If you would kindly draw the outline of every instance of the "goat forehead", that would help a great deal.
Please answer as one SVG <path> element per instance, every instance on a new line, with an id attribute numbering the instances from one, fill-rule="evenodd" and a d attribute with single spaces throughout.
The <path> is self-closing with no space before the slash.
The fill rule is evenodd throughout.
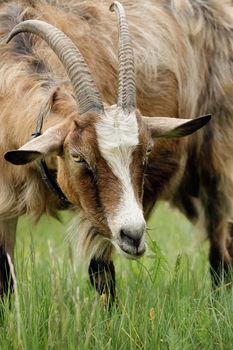
<path id="1" fill-rule="evenodd" d="M 100 150 L 103 155 L 110 152 L 117 153 L 123 153 L 132 151 L 138 145 L 139 141 L 139 133 L 138 124 L 135 112 L 130 113 L 126 114 L 122 109 L 115 106 L 107 109 L 104 114 L 96 125 L 96 130 L 98 143 Z"/>

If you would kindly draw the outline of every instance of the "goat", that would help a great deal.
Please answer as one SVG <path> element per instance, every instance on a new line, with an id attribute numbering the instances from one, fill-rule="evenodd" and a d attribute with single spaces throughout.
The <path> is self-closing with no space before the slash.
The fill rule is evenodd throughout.
<path id="1" fill-rule="evenodd" d="M 117 94 L 117 34 L 115 18 L 109 14 L 105 0 L 95 4 L 91 1 L 68 1 L 64 4 L 43 1 L 37 2 L 30 1 L 30 6 L 25 8 L 13 2 L 2 5 L 0 11 L 1 55 L 1 101 L 2 107 L 1 122 L 8 127 L 1 129 L 1 152 L 9 162 L 20 164 L 28 164 L 15 167 L 1 158 L 1 198 L 0 207 L 2 247 L 1 257 L 8 251 L 13 260 L 13 251 L 17 218 L 24 213 L 32 213 L 37 219 L 45 212 L 55 216 L 61 204 L 58 198 L 47 189 L 38 170 L 38 159 L 44 156 L 49 167 L 57 172 L 57 181 L 63 192 L 84 221 L 80 227 L 81 249 L 91 257 L 89 271 L 92 282 L 100 293 L 108 286 L 113 300 L 115 293 L 115 274 L 112 258 L 113 244 L 128 256 L 141 256 L 145 250 L 144 237 L 145 225 L 143 210 L 147 219 L 155 202 L 160 198 L 167 199 L 183 211 L 194 222 L 199 216 L 199 205 L 205 213 L 205 223 L 210 241 L 210 261 L 214 283 L 223 268 L 227 270 L 231 263 L 229 223 L 231 218 L 231 198 L 232 180 L 230 174 L 231 161 L 230 132 L 232 109 L 230 99 L 232 92 L 232 9 L 227 2 L 180 1 L 175 0 L 143 2 L 143 14 L 141 1 L 123 0 L 129 22 L 135 56 L 136 88 L 134 82 L 133 56 L 123 10 L 116 1 L 114 6 L 120 19 L 120 45 L 119 92 L 118 105 L 114 105 Z M 52 46 L 45 27 L 63 37 L 61 33 L 40 22 L 26 22 L 38 18 L 56 26 L 70 37 L 80 51 L 72 46 L 76 59 L 83 68 L 73 74 L 69 65 L 64 64 L 64 51 L 55 51 L 63 62 L 72 85 L 68 80 L 56 57 L 47 47 L 43 41 L 30 34 L 18 34 L 10 44 L 4 44 L 8 33 L 17 25 L 10 38 L 24 30 L 38 34 Z M 177 137 L 192 133 L 209 120 L 209 116 L 188 121 L 181 118 L 205 114 L 209 112 L 214 114 L 212 122 L 196 135 L 181 139 Z M 28 142 L 34 129 L 37 118 L 41 113 L 46 116 L 42 135 Z M 136 93 L 140 113 L 136 108 Z M 126 50 L 121 47 L 126 39 Z"/>

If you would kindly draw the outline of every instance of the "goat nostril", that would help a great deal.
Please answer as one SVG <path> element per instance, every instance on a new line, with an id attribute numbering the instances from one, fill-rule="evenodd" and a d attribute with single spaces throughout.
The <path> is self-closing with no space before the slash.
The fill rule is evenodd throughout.
<path id="1" fill-rule="evenodd" d="M 137 248 L 139 247 L 141 240 L 141 238 L 137 238 L 133 237 L 133 234 L 131 232 L 123 230 L 121 230 L 120 233 L 121 240 L 124 241 L 130 245 L 132 245 L 136 247 Z"/>

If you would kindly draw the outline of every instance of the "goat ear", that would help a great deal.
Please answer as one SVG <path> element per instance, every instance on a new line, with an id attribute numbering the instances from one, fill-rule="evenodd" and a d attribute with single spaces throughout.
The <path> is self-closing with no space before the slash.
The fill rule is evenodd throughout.
<path id="1" fill-rule="evenodd" d="M 153 138 L 173 138 L 185 136 L 189 135 L 201 128 L 210 121 L 212 115 L 206 115 L 201 117 L 193 119 L 181 119 L 177 118 L 157 117 L 143 117 L 144 122 L 146 123 L 151 132 Z"/>
<path id="2" fill-rule="evenodd" d="M 4 155 L 5 160 L 13 164 L 18 165 L 23 165 L 35 160 L 51 154 L 60 154 L 64 140 L 67 134 L 67 129 L 63 125 L 58 126 L 52 127 L 46 130 L 44 134 L 38 137 L 31 140 L 17 150 L 8 151 Z"/>

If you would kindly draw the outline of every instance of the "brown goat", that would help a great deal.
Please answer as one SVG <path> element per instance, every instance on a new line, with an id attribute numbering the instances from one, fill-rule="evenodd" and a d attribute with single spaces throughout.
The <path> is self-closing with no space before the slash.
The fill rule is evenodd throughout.
<path id="1" fill-rule="evenodd" d="M 198 219 L 200 211 L 204 211 L 206 228 L 210 239 L 210 259 L 214 280 L 224 266 L 226 271 L 232 263 L 229 225 L 232 215 L 231 201 L 233 188 L 231 173 L 231 128 L 233 80 L 233 69 L 232 8 L 228 2 L 192 0 L 143 1 L 122 0 L 129 22 L 135 58 L 137 105 L 141 112 L 136 112 L 131 74 L 128 93 L 119 94 L 118 107 L 112 105 L 117 101 L 118 59 L 118 30 L 115 16 L 109 12 L 109 1 L 77 1 L 22 1 L 22 6 L 12 0 L 0 6 L 0 70 L 1 126 L 1 154 L 24 145 L 19 151 L 6 153 L 6 158 L 15 164 L 26 163 L 44 155 L 50 169 L 57 171 L 57 180 L 62 190 L 85 221 L 80 224 L 81 249 L 92 257 L 89 270 L 92 282 L 100 292 L 106 287 L 103 276 L 110 273 L 110 294 L 114 296 L 114 267 L 111 261 L 112 244 L 131 255 L 142 255 L 144 251 L 144 231 L 145 225 L 142 213 L 142 185 L 144 177 L 143 207 L 147 218 L 156 200 L 160 198 L 167 199 L 178 207 L 194 222 Z M 1 192 L 0 207 L 1 229 L 1 260 L 6 267 L 1 269 L 2 291 L 6 286 L 5 280 L 9 273 L 4 255 L 7 250 L 12 257 L 18 215 L 29 213 L 39 218 L 44 212 L 55 215 L 60 206 L 59 199 L 47 189 L 38 170 L 37 161 L 16 167 L 6 162 L 2 155 L 0 184 Z M 30 34 L 19 34 L 7 45 L 6 38 L 15 25 L 28 19 L 38 18 L 56 26 L 71 38 L 85 59 L 98 89 L 91 80 L 91 89 L 95 96 L 90 109 L 82 109 L 82 98 L 77 94 L 73 97 L 72 87 L 59 60 L 45 42 Z M 154 118 L 154 116 L 192 117 L 211 112 L 214 117 L 210 124 L 194 136 L 183 139 L 161 139 L 152 144 L 151 136 L 165 136 L 164 127 L 168 136 L 180 136 L 190 133 L 199 127 L 199 119 L 184 124 L 187 128 L 178 126 L 185 122 L 179 119 Z M 46 117 L 42 136 L 28 142 L 34 130 L 42 106 L 46 106 Z M 123 144 L 114 144 L 114 134 Z M 120 82 L 127 71 L 122 72 L 120 67 Z M 108 117 L 103 120 L 101 116 L 104 110 Z M 101 99 L 108 105 L 113 107 L 103 107 Z M 122 102 L 130 96 L 130 103 Z M 152 118 L 142 118 L 143 114 Z M 76 101 L 80 103 L 78 111 Z M 119 108 L 125 112 L 119 114 Z M 98 278 L 92 277 L 95 272 Z"/>

